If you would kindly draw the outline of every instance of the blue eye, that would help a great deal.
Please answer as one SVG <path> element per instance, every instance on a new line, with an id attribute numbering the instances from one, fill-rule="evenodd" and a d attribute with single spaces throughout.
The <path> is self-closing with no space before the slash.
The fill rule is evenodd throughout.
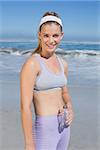
<path id="1" fill-rule="evenodd" d="M 57 34 L 53 35 L 53 37 L 60 37 L 58 36 L 60 35 Z"/>
<path id="2" fill-rule="evenodd" d="M 46 35 L 45 33 L 44 37 L 48 37 L 47 33 Z"/>

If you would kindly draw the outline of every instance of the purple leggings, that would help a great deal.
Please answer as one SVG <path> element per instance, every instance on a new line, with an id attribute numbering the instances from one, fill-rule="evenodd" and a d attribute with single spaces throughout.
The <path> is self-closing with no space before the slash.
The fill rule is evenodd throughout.
<path id="1" fill-rule="evenodd" d="M 58 124 L 57 115 L 47 116 L 42 116 L 36 115 L 35 121 L 33 125 L 33 135 L 35 140 L 36 146 L 36 150 L 67 150 L 68 148 L 70 137 L 70 125 L 68 128 L 64 128 L 63 132 L 59 133 L 58 128 Z"/>

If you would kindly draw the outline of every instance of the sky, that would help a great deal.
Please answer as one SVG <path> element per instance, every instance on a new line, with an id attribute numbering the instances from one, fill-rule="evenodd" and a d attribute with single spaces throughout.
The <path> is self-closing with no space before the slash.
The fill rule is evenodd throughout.
<path id="1" fill-rule="evenodd" d="M 64 33 L 64 40 L 85 41 L 99 41 L 100 39 L 100 32 L 99 28 L 100 22 L 100 15 L 99 17 L 100 12 L 99 9 L 100 5 L 100 1 L 80 1 L 82 0 L 78 1 L 72 0 L 74 1 L 62 0 L 50 0 L 52 1 L 46 0 L 37 0 L 17 1 L 4 1 L 0 0 L 0 39 L 17 39 L 24 40 L 22 39 L 29 40 L 33 40 L 37 38 L 38 26 L 40 19 L 45 12 L 48 11 L 53 11 L 57 12 L 62 19 L 62 20 L 64 27 L 63 29 Z"/>

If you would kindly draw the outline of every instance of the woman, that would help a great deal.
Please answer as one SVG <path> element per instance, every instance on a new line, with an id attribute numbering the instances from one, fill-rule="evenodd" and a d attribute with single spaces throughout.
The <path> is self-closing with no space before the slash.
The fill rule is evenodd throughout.
<path id="1" fill-rule="evenodd" d="M 25 141 L 25 150 L 66 150 L 68 147 L 69 142 L 70 138 L 70 125 L 73 119 L 73 111 L 71 101 L 71 99 L 68 92 L 67 85 L 68 64 L 61 58 L 56 55 L 55 51 L 58 45 L 63 37 L 63 32 L 62 30 L 63 26 L 62 22 L 57 13 L 53 12 L 46 12 L 41 19 L 39 26 L 38 39 L 38 46 L 36 49 L 24 64 L 20 73 L 20 83 L 21 103 L 21 107 L 22 125 L 24 133 Z M 35 120 L 32 124 L 32 113 L 31 109 L 32 103 L 34 104 L 35 112 Z M 65 107 L 66 105 L 67 109 Z"/>

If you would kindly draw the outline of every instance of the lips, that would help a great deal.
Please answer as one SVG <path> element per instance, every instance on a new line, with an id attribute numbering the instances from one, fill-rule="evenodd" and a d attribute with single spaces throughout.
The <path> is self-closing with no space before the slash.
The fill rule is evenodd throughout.
<path id="1" fill-rule="evenodd" d="M 55 47 L 55 45 L 54 45 L 46 45 L 51 49 Z"/>

